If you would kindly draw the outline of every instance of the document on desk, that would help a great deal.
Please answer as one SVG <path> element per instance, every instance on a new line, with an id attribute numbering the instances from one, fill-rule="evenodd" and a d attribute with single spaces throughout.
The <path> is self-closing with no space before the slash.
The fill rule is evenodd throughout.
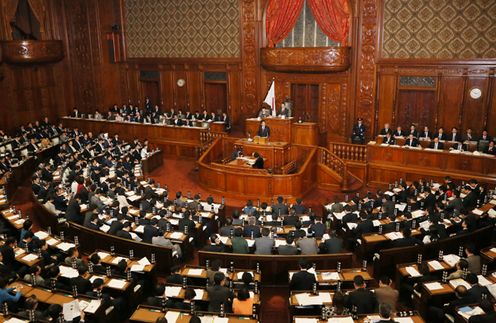
<path id="1" fill-rule="evenodd" d="M 71 278 L 75 278 L 79 276 L 78 271 L 78 270 L 71 267 L 65 266 L 59 266 L 60 271 L 60 275 L 63 277 L 71 279 Z"/>
<path id="2" fill-rule="evenodd" d="M 459 256 L 453 254 L 449 254 L 444 256 L 443 257 L 443 261 L 452 267 L 453 267 L 459 262 L 460 258 Z"/>
<path id="3" fill-rule="evenodd" d="M 39 258 L 38 255 L 34 254 L 29 254 L 25 256 L 22 259 L 27 262 L 30 262 L 35 260 Z"/>
<path id="4" fill-rule="evenodd" d="M 189 268 L 188 271 L 188 275 L 193 276 L 201 276 L 203 272 L 203 269 Z"/>
<path id="5" fill-rule="evenodd" d="M 171 239 L 174 239 L 179 240 L 183 238 L 183 233 L 181 232 L 173 232 L 170 236 Z"/>
<path id="6" fill-rule="evenodd" d="M 421 274 L 412 266 L 409 266 L 405 268 L 405 269 L 410 276 L 413 277 L 420 277 L 423 275 Z"/>
<path id="7" fill-rule="evenodd" d="M 455 289 L 459 286 L 464 286 L 468 289 L 467 290 L 471 288 L 471 286 L 468 282 L 461 278 L 457 278 L 459 279 L 454 279 L 449 281 L 449 284 Z"/>
<path id="8" fill-rule="evenodd" d="M 394 317 L 394 321 L 398 323 L 414 323 L 413 319 L 410 317 Z"/>
<path id="9" fill-rule="evenodd" d="M 74 248 L 75 246 L 75 244 L 71 243 L 63 242 L 59 244 L 56 247 L 61 250 L 66 252 L 67 251 L 71 248 Z"/>
<path id="10" fill-rule="evenodd" d="M 145 268 L 145 266 L 144 265 L 136 264 L 134 265 L 132 265 L 130 269 L 132 273 L 133 272 L 143 272 Z"/>
<path id="11" fill-rule="evenodd" d="M 4 323 L 27 323 L 30 321 L 26 320 L 23 320 L 13 317 L 9 319 L 4 321 Z"/>
<path id="12" fill-rule="evenodd" d="M 33 234 L 41 240 L 42 240 L 46 239 L 49 236 L 48 233 L 47 233 L 43 231 L 39 231 Z"/>
<path id="13" fill-rule="evenodd" d="M 335 272 L 325 272 L 321 273 L 322 280 L 332 280 L 336 281 L 340 280 L 340 276 L 339 273 Z"/>
<path id="14" fill-rule="evenodd" d="M 101 300 L 92 300 L 88 303 L 84 305 L 86 305 L 83 309 L 84 312 L 93 314 L 97 311 L 101 304 Z M 81 301 L 80 302 L 81 304 Z"/>
<path id="15" fill-rule="evenodd" d="M 92 284 L 96 279 L 102 279 L 104 282 L 106 277 L 98 275 L 92 275 L 89 279 Z"/>
<path id="16" fill-rule="evenodd" d="M 386 232 L 385 237 L 392 241 L 403 238 L 403 234 L 400 232 L 389 232 L 391 233 L 387 233 Z"/>
<path id="17" fill-rule="evenodd" d="M 429 290 L 431 291 L 443 289 L 443 286 L 438 282 L 433 282 L 429 283 L 425 283 L 425 287 Z"/>
<path id="18" fill-rule="evenodd" d="M 312 318 L 294 318 L 294 323 L 318 323 L 319 321 L 318 319 Z M 333 321 L 334 323 L 334 320 Z"/>
<path id="19" fill-rule="evenodd" d="M 317 295 L 313 295 L 309 293 L 296 294 L 296 299 L 299 305 L 304 306 L 316 305 L 320 305 L 323 303 L 328 303 L 333 302 L 331 298 L 330 293 L 322 292 Z"/>
<path id="20" fill-rule="evenodd" d="M 351 316 L 346 316 L 348 317 L 335 317 L 328 319 L 327 323 L 353 323 L 354 321 Z M 396 318 L 395 319 L 396 321 Z"/>
<path id="21" fill-rule="evenodd" d="M 107 287 L 108 287 L 116 289 L 120 289 L 120 290 L 124 289 L 125 285 L 126 285 L 126 281 L 124 280 L 116 279 L 112 279 L 107 283 Z"/>
<path id="22" fill-rule="evenodd" d="M 227 323 L 229 322 L 229 318 L 227 317 L 221 317 L 215 316 L 213 319 L 213 323 Z"/>
<path id="23" fill-rule="evenodd" d="M 63 304 L 63 316 L 65 321 L 71 321 L 75 318 L 79 317 L 81 315 L 80 312 L 79 302 L 76 300 L 73 301 L 68 303 Z"/>
<path id="24" fill-rule="evenodd" d="M 116 257 L 112 260 L 112 264 L 116 264 L 115 265 L 119 264 L 120 261 L 125 260 L 127 264 L 128 259 L 123 257 Z"/>
<path id="25" fill-rule="evenodd" d="M 193 300 L 202 300 L 204 295 L 205 291 L 204 289 L 194 289 L 194 290 L 196 294 L 196 295 Z"/>
<path id="26" fill-rule="evenodd" d="M 477 306 L 473 308 L 469 306 L 466 306 L 459 308 L 458 312 L 460 315 L 468 320 L 471 316 L 484 314 L 484 311 L 478 306 Z"/>
<path id="27" fill-rule="evenodd" d="M 181 291 L 181 287 L 179 286 L 166 286 L 166 290 L 165 293 L 166 297 L 178 297 L 178 296 Z"/>
<path id="28" fill-rule="evenodd" d="M 436 260 L 432 260 L 434 261 L 429 261 L 428 264 L 435 270 L 443 270 L 444 268 L 440 262 Z"/>
<path id="29" fill-rule="evenodd" d="M 241 280 L 243 275 L 245 272 L 238 272 L 237 275 L 237 279 Z M 254 272 L 250 271 L 246 272 L 252 275 L 252 277 L 254 277 Z"/>
<path id="30" fill-rule="evenodd" d="M 102 252 L 97 252 L 97 254 L 100 258 L 102 260 L 110 256 L 110 253 Z"/>
<path id="31" fill-rule="evenodd" d="M 149 265 L 151 264 L 149 260 L 148 261 L 147 257 L 145 257 L 141 258 L 138 262 L 138 264 L 145 266 Z"/>
<path id="32" fill-rule="evenodd" d="M 492 284 L 492 282 L 488 280 L 488 279 L 481 275 L 477 275 L 478 279 L 478 284 L 482 286 L 487 286 Z"/>
<path id="33" fill-rule="evenodd" d="M 181 312 L 171 311 L 167 311 L 165 318 L 166 318 L 168 323 L 175 323 L 178 319 L 181 314 Z"/>

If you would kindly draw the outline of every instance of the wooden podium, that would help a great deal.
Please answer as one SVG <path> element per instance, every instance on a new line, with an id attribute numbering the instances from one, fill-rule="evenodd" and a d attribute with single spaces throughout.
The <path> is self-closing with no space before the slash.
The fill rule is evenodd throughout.
<path id="1" fill-rule="evenodd" d="M 270 141 L 276 141 L 304 145 L 318 145 L 318 128 L 316 123 L 312 122 L 294 122 L 294 118 L 269 117 L 264 119 L 252 118 L 246 119 L 245 124 L 245 130 L 252 137 L 256 136 L 262 119 L 270 129 Z"/>
<path id="2" fill-rule="evenodd" d="M 248 156 L 254 152 L 258 152 L 264 159 L 264 168 L 267 169 L 269 168 L 273 169 L 277 169 L 282 167 L 289 162 L 290 158 L 290 144 L 287 142 L 275 142 L 270 140 L 264 143 L 260 142 L 256 143 L 247 139 L 240 139 L 235 142 L 235 145 L 243 148 L 243 155 Z"/>

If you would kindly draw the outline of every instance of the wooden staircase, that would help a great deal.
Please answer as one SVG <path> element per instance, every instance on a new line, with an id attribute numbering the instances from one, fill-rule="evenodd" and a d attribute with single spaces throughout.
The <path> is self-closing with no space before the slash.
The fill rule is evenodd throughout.
<path id="1" fill-rule="evenodd" d="M 358 145 L 343 143 L 330 143 L 330 150 L 323 147 L 318 147 L 318 172 L 317 181 L 320 188 L 334 190 L 338 189 L 343 192 L 354 192 L 360 190 L 363 186 L 366 175 L 366 165 L 367 147 L 363 145 Z"/>

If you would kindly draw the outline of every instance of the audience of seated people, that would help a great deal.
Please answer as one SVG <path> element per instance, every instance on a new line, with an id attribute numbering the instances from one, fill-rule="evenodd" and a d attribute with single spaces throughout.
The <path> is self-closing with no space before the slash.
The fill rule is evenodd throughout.
<path id="1" fill-rule="evenodd" d="M 93 114 L 87 115 L 81 113 L 75 107 L 69 117 L 80 118 L 87 117 L 98 120 L 103 120 L 125 122 L 132 122 L 154 124 L 162 124 L 191 127 L 196 126 L 201 127 L 203 122 L 218 122 L 223 123 L 225 131 L 230 131 L 231 127 L 231 121 L 225 112 L 218 111 L 217 114 L 213 112 L 208 113 L 206 109 L 201 112 L 197 110 L 195 112 L 189 111 L 183 112 L 181 108 L 176 112 L 174 108 L 167 112 L 162 112 L 161 108 L 157 105 L 153 106 L 148 97 L 146 98 L 144 108 L 140 108 L 139 105 L 135 105 L 130 102 L 128 104 L 124 104 L 120 107 L 115 103 L 106 114 L 102 114 L 98 109 Z"/>

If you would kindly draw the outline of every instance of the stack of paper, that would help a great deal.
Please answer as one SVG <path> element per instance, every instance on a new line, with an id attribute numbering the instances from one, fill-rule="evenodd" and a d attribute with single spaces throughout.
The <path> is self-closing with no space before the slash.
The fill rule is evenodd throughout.
<path id="1" fill-rule="evenodd" d="M 438 290 L 443 289 L 443 286 L 438 282 L 434 282 L 430 283 L 425 283 L 425 287 L 430 290 L 432 291 L 434 290 Z"/>
<path id="2" fill-rule="evenodd" d="M 178 297 L 179 294 L 181 290 L 181 287 L 177 286 L 166 286 L 166 290 L 165 293 L 166 297 Z"/>
<path id="3" fill-rule="evenodd" d="M 318 319 L 312 318 L 294 318 L 294 323 L 318 323 L 319 321 Z"/>
<path id="4" fill-rule="evenodd" d="M 448 254 L 443 257 L 443 261 L 445 262 L 452 267 L 453 267 L 459 262 L 460 258 L 459 256 L 452 254 Z"/>
<path id="5" fill-rule="evenodd" d="M 183 233 L 181 232 L 173 232 L 170 236 L 171 239 L 182 239 L 183 237 Z"/>
<path id="6" fill-rule="evenodd" d="M 29 254 L 25 256 L 22 259 L 27 262 L 30 262 L 35 260 L 39 258 L 38 255 L 34 254 Z"/>
<path id="7" fill-rule="evenodd" d="M 449 281 L 449 284 L 455 289 L 459 286 L 464 286 L 468 289 L 467 290 L 471 288 L 471 285 L 463 279 L 461 278 L 457 278 L 459 279 L 454 279 Z"/>
<path id="8" fill-rule="evenodd" d="M 46 241 L 49 246 L 52 246 L 58 243 L 59 241 L 53 238 L 51 238 Z"/>
<path id="9" fill-rule="evenodd" d="M 78 270 L 75 269 L 71 267 L 65 266 L 59 266 L 60 271 L 60 275 L 63 277 L 71 279 L 79 276 Z"/>
<path id="10" fill-rule="evenodd" d="M 204 295 L 205 291 L 204 289 L 194 289 L 194 290 L 196 294 L 196 297 L 195 295 L 194 300 L 202 300 Z"/>
<path id="11" fill-rule="evenodd" d="M 127 258 L 121 257 L 116 257 L 112 260 L 112 264 L 116 264 L 114 265 L 120 264 L 118 263 L 122 260 L 125 260 L 127 263 L 128 259 Z"/>
<path id="12" fill-rule="evenodd" d="M 330 294 L 331 293 L 322 292 L 317 295 L 314 295 L 307 293 L 296 294 L 295 296 L 297 301 L 299 305 L 303 306 L 318 305 L 322 305 L 322 303 L 331 303 L 332 301 Z"/>
<path id="13" fill-rule="evenodd" d="M 34 234 L 34 235 L 40 239 L 40 240 L 44 240 L 45 239 L 49 236 L 48 233 L 47 233 L 43 231 L 39 231 Z"/>
<path id="14" fill-rule="evenodd" d="M 467 306 L 463 307 L 461 307 L 458 311 L 458 312 L 460 315 L 468 320 L 471 316 L 477 315 L 484 314 L 484 311 L 478 306 L 477 306 L 474 308 Z"/>
<path id="15" fill-rule="evenodd" d="M 97 252 L 97 254 L 100 258 L 102 260 L 110 256 L 110 253 L 102 252 Z"/>
<path id="16" fill-rule="evenodd" d="M 444 268 L 440 262 L 436 260 L 432 260 L 434 261 L 429 261 L 428 264 L 435 270 L 444 270 Z"/>
<path id="17" fill-rule="evenodd" d="M 168 323 L 175 323 L 178 319 L 181 313 L 181 312 L 172 311 L 168 311 L 165 316 L 165 319 L 166 317 Z"/>
<path id="18" fill-rule="evenodd" d="M 483 286 L 487 286 L 492 284 L 492 282 L 488 280 L 488 279 L 481 275 L 476 276 L 478 277 L 478 281 L 479 285 Z"/>
<path id="19" fill-rule="evenodd" d="M 337 281 L 341 279 L 339 273 L 335 272 L 325 272 L 321 273 L 322 280 L 332 280 Z"/>
<path id="20" fill-rule="evenodd" d="M 346 316 L 348 317 L 334 317 L 330 319 L 328 319 L 327 323 L 353 323 L 354 321 L 351 316 Z"/>
<path id="21" fill-rule="evenodd" d="M 385 236 L 386 237 L 390 240 L 394 241 L 395 240 L 403 238 L 403 234 L 400 232 L 389 232 L 391 233 L 386 233 Z"/>
<path id="22" fill-rule="evenodd" d="M 101 300 L 92 300 L 87 304 L 84 305 L 88 305 L 83 308 L 83 310 L 84 312 L 93 314 L 97 311 L 101 304 Z M 80 304 L 81 306 L 81 302 L 80 300 Z"/>
<path id="23" fill-rule="evenodd" d="M 145 266 L 139 264 L 135 264 L 131 266 L 130 270 L 133 272 L 143 272 L 145 268 Z"/>
<path id="24" fill-rule="evenodd" d="M 201 276 L 203 272 L 203 269 L 189 268 L 188 271 L 188 275 L 193 276 Z"/>
<path id="25" fill-rule="evenodd" d="M 126 285 L 126 281 L 124 280 L 116 279 L 112 279 L 107 283 L 107 287 L 113 288 L 116 289 L 124 289 L 125 285 Z"/>
<path id="26" fill-rule="evenodd" d="M 63 242 L 59 244 L 56 247 L 61 250 L 66 252 L 67 251 L 71 248 L 74 248 L 75 246 L 75 244 L 71 243 Z"/>
<path id="27" fill-rule="evenodd" d="M 405 269 L 410 276 L 413 277 L 420 277 L 423 275 L 421 274 L 412 266 L 409 266 L 405 268 Z"/>
<path id="28" fill-rule="evenodd" d="M 409 317 L 395 317 L 394 320 L 395 322 L 400 323 L 414 323 L 413 319 Z"/>

